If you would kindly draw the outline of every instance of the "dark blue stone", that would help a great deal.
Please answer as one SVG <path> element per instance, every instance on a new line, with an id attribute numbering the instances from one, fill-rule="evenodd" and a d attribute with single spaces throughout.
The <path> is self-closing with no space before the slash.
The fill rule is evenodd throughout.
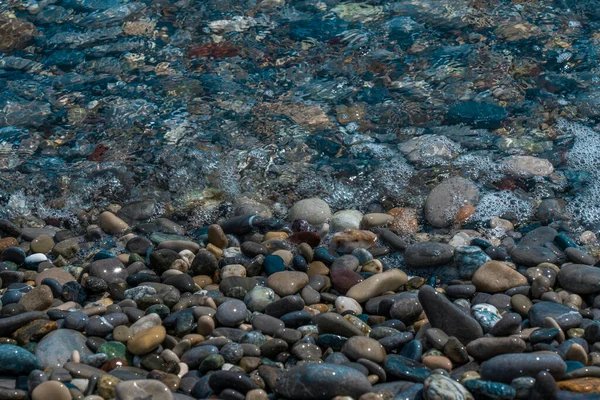
<path id="1" fill-rule="evenodd" d="M 381 345 L 383 346 L 387 353 L 400 349 L 403 345 L 409 342 L 413 339 L 413 334 L 409 332 L 402 332 L 402 333 L 391 336 L 386 337 L 378 340 Z"/>
<path id="2" fill-rule="evenodd" d="M 384 366 L 385 371 L 389 377 L 392 377 L 398 380 L 403 380 L 422 383 L 431 373 L 429 369 L 418 362 L 400 355 L 391 354 L 387 356 L 387 360 Z"/>
<path id="3" fill-rule="evenodd" d="M 86 325 L 89 318 L 85 313 L 78 311 L 73 312 L 69 312 L 65 317 L 64 322 L 64 328 L 71 329 L 79 331 L 83 331 Z"/>
<path id="4" fill-rule="evenodd" d="M 0 298 L 0 300 L 3 306 L 10 304 L 17 303 L 18 303 L 21 298 L 22 298 L 23 294 L 21 291 L 17 290 L 12 290 L 10 291 L 9 291 Z"/>
<path id="5" fill-rule="evenodd" d="M 559 328 L 543 328 L 535 330 L 530 336 L 528 341 L 532 344 L 541 343 L 550 343 L 559 332 Z"/>
<path id="6" fill-rule="evenodd" d="M 32 371 L 37 369 L 41 370 L 44 368 L 41 364 L 37 357 L 28 351 L 20 347 L 3 343 L 0 347 L 0 374 L 14 376 L 23 375 L 27 375 Z"/>
<path id="7" fill-rule="evenodd" d="M 263 263 L 265 270 L 269 276 L 277 272 L 285 271 L 285 266 L 282 258 L 276 255 L 265 255 Z"/>
<path id="8" fill-rule="evenodd" d="M 563 251 L 567 248 L 571 247 L 580 248 L 574 241 L 565 234 L 564 233 L 560 233 L 555 236 L 554 241 L 558 248 Z"/>
<path id="9" fill-rule="evenodd" d="M 295 255 L 292 261 L 292 266 L 294 270 L 302 272 L 307 272 L 308 268 L 308 264 L 306 260 L 303 256 L 299 255 Z"/>
<path id="10" fill-rule="evenodd" d="M 188 364 L 189 368 L 193 369 L 197 368 L 204 359 L 208 356 L 212 354 L 218 354 L 219 350 L 216 346 L 208 345 L 200 345 L 189 350 L 184 353 L 181 358 L 181 361 Z"/>
<path id="11" fill-rule="evenodd" d="M 467 390 L 473 394 L 476 399 L 497 400 L 511 400 L 515 398 L 516 394 L 516 390 L 509 385 L 496 382 L 472 379 L 474 380 L 467 380 L 464 384 Z"/>
<path id="12" fill-rule="evenodd" d="M 136 274 L 133 274 L 128 276 L 126 279 L 127 284 L 131 287 L 135 287 L 142 283 L 150 282 L 159 283 L 160 283 L 160 277 L 154 274 L 140 273 Z"/>
<path id="13" fill-rule="evenodd" d="M 220 393 L 226 389 L 232 389 L 244 394 L 253 389 L 258 389 L 258 387 L 250 377 L 244 373 L 239 372 L 219 370 L 210 375 L 208 383 L 211 389 L 216 393 Z"/>
<path id="14" fill-rule="evenodd" d="M 6 262 L 12 262 L 18 265 L 22 265 L 25 261 L 26 255 L 25 251 L 18 247 L 14 246 L 10 246 L 5 249 L 0 256 L 0 260 Z"/>
<path id="15" fill-rule="evenodd" d="M 312 315 L 306 311 L 296 311 L 285 314 L 279 318 L 284 324 L 286 328 L 297 328 L 311 323 L 312 319 Z"/>
<path id="16" fill-rule="evenodd" d="M 485 250 L 486 249 L 492 246 L 493 245 L 489 242 L 480 238 L 475 238 L 471 241 L 471 245 L 479 247 Z"/>
<path id="17" fill-rule="evenodd" d="M 449 110 L 446 116 L 446 122 L 451 125 L 464 124 L 475 128 L 496 129 L 501 127 L 503 121 L 508 117 L 508 113 L 505 108 L 492 103 L 487 103 L 472 101 L 465 101 L 457 104 Z"/>
<path id="18" fill-rule="evenodd" d="M 412 340 L 403 347 L 400 353 L 401 356 L 408 358 L 415 361 L 420 361 L 423 353 L 423 347 L 421 341 L 417 340 Z"/>
<path id="19" fill-rule="evenodd" d="M 193 387 L 190 395 L 197 399 L 205 399 L 210 397 L 214 393 L 208 383 L 211 375 L 208 374 L 199 379 Z"/>
<path id="20" fill-rule="evenodd" d="M 116 255 L 112 252 L 108 250 L 104 249 L 103 249 L 99 251 L 94 255 L 93 260 L 94 261 L 111 258 L 116 258 Z"/>
<path id="21" fill-rule="evenodd" d="M 52 278 L 46 278 L 41 281 L 42 286 L 43 284 L 47 286 L 51 289 L 52 293 L 55 298 L 60 298 L 62 293 L 62 285 L 56 280 Z"/>
<path id="22" fill-rule="evenodd" d="M 82 304 L 87 298 L 87 294 L 85 288 L 75 281 L 71 281 L 65 283 L 62 287 L 62 298 L 65 302 L 68 301 L 73 301 L 77 303 Z"/>
<path id="23" fill-rule="evenodd" d="M 542 326 L 545 317 L 552 317 L 565 332 L 569 329 L 574 328 L 579 326 L 582 320 L 581 314 L 575 310 L 561 304 L 546 301 L 542 301 L 533 305 L 529 310 L 528 314 L 531 326 L 536 327 Z"/>
<path id="24" fill-rule="evenodd" d="M 337 257 L 329 253 L 327 249 L 323 247 L 319 247 L 314 250 L 313 259 L 315 261 L 320 261 L 327 265 L 331 265 L 335 260 Z"/>
<path id="25" fill-rule="evenodd" d="M 316 344 L 323 348 L 331 348 L 335 351 L 340 351 L 342 347 L 348 339 L 342 336 L 333 334 L 322 334 L 317 337 Z"/>

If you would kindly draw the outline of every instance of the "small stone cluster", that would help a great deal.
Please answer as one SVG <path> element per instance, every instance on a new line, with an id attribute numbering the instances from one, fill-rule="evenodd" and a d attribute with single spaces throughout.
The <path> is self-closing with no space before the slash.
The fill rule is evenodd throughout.
<path id="1" fill-rule="evenodd" d="M 401 212 L 365 214 L 346 209 L 333 214 L 326 202 L 315 197 L 294 203 L 286 221 L 247 211 L 249 206 L 238 207 L 234 216 L 191 233 L 168 218 L 136 219 L 133 206 L 109 207 L 78 229 L 63 229 L 50 225 L 31 227 L 32 222 L 0 220 L 0 277 L 2 284 L 0 318 L 0 374 L 7 377 L 0 389 L 2 399 L 102 400 L 219 398 L 261 400 L 270 398 L 387 400 L 392 399 L 597 399 L 600 390 L 600 273 L 594 257 L 568 235 L 549 226 L 530 227 L 516 233 L 507 221 L 495 220 L 507 228 L 505 241 L 470 229 L 407 233 L 393 226 Z"/>

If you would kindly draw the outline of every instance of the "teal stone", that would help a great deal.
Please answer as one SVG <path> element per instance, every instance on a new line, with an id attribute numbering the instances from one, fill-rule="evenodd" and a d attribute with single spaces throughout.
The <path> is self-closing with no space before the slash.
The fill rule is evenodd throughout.
<path id="1" fill-rule="evenodd" d="M 517 394 L 517 391 L 509 385 L 496 382 L 472 379 L 474 380 L 468 380 L 463 384 L 469 392 L 474 395 L 476 399 L 489 400 L 511 400 L 515 398 Z"/>
<path id="2" fill-rule="evenodd" d="M 246 295 L 243 300 L 247 307 L 251 312 L 263 312 L 266 306 L 274 301 L 275 301 L 275 294 L 273 290 L 269 288 L 261 286 L 256 286 L 249 291 Z"/>
<path id="3" fill-rule="evenodd" d="M 107 360 L 109 361 L 116 358 L 120 358 L 125 359 L 127 354 L 126 346 L 122 343 L 117 341 L 109 341 L 104 343 L 97 349 L 97 353 L 103 353 L 107 355 Z"/>
<path id="4" fill-rule="evenodd" d="M 329 265 L 333 263 L 337 257 L 334 256 L 330 254 L 326 248 L 322 247 L 319 247 L 314 250 L 313 259 L 315 261 L 320 261 L 326 264 L 327 265 Z"/>
<path id="5" fill-rule="evenodd" d="M 61 267 L 68 272 L 78 281 L 83 271 L 83 268 L 69 265 L 70 266 Z"/>
<path id="6" fill-rule="evenodd" d="M 489 332 L 492 327 L 499 321 L 502 319 L 498 312 L 497 308 L 489 304 L 482 303 L 475 305 L 471 308 L 473 313 L 473 316 L 482 327 L 484 333 Z"/>
<path id="7" fill-rule="evenodd" d="M 357 315 L 357 317 L 358 318 L 364 322 L 366 323 L 368 322 L 368 318 L 371 317 L 367 314 L 361 314 Z"/>
<path id="8" fill-rule="evenodd" d="M 18 267 L 18 265 L 11 261 L 4 261 L 3 263 L 8 266 L 8 269 L 12 271 L 17 271 Z"/>
<path id="9" fill-rule="evenodd" d="M 458 272 L 461 279 L 471 279 L 473 275 L 480 266 L 492 259 L 479 247 L 475 246 L 457 246 L 455 249 L 453 259 L 454 265 L 458 268 Z"/>
<path id="10" fill-rule="evenodd" d="M 520 377 L 513 380 L 510 385 L 516 392 L 516 398 L 521 399 L 527 399 L 532 389 L 535 384 L 535 378 L 529 377 Z"/>
<path id="11" fill-rule="evenodd" d="M 423 346 L 420 340 L 411 340 L 410 342 L 403 346 L 400 355 L 411 360 L 420 361 L 423 353 Z"/>
<path id="12" fill-rule="evenodd" d="M 421 383 L 431 375 L 431 370 L 415 360 L 394 354 L 389 354 L 386 362 L 384 366 L 384 369 L 388 377 L 392 377 L 398 380 L 403 380 Z"/>
<path id="13" fill-rule="evenodd" d="M 271 275 L 277 272 L 285 271 L 285 267 L 283 259 L 279 256 L 275 255 L 266 255 L 264 258 L 263 265 L 267 274 L 267 275 Z"/>
<path id="14" fill-rule="evenodd" d="M 353 250 L 351 254 L 356 257 L 359 261 L 360 265 L 364 265 L 365 264 L 369 261 L 373 259 L 373 255 L 367 250 L 363 248 L 358 248 Z"/>
<path id="15" fill-rule="evenodd" d="M 17 346 L 6 344 L 2 344 L 0 347 L 0 374 L 14 376 L 27 375 L 32 371 L 37 369 L 42 370 L 44 368 L 37 357 L 33 354 L 25 349 Z"/>
<path id="16" fill-rule="evenodd" d="M 567 248 L 572 247 L 580 249 L 580 247 L 571 239 L 566 235 L 564 233 L 560 233 L 556 235 L 554 239 L 554 243 L 563 251 Z"/>
<path id="17" fill-rule="evenodd" d="M 29 343 L 22 346 L 23 348 L 24 349 L 33 354 L 34 354 L 38 344 L 37 342 L 29 342 Z"/>
<path id="18" fill-rule="evenodd" d="M 219 354 L 223 357 L 224 361 L 233 364 L 237 364 L 241 360 L 244 355 L 243 347 L 237 343 L 229 343 L 220 348 Z"/>
<path id="19" fill-rule="evenodd" d="M 105 249 L 111 249 L 115 247 L 116 246 L 116 242 L 114 238 L 112 237 L 107 237 L 102 240 L 99 241 L 98 244 L 101 247 Z"/>
<path id="20" fill-rule="evenodd" d="M 219 370 L 223 366 L 225 362 L 224 357 L 219 354 L 211 354 L 204 359 L 200 364 L 198 371 L 203 374 L 209 371 Z"/>
<path id="21" fill-rule="evenodd" d="M 570 360 L 572 361 L 565 361 L 565 363 L 567 367 L 565 374 L 567 374 L 571 372 L 585 367 L 581 362 Z"/>
<path id="22" fill-rule="evenodd" d="M 336 351 L 340 351 L 342 347 L 348 339 L 342 336 L 333 334 L 322 334 L 318 336 L 316 341 L 317 345 L 323 348 L 330 348 Z"/>
<path id="23" fill-rule="evenodd" d="M 267 342 L 267 338 L 262 333 L 257 331 L 252 331 L 254 332 L 249 332 L 247 333 L 241 338 L 240 343 L 242 344 L 246 343 L 249 344 L 253 344 L 259 347 L 263 345 L 263 344 Z"/>
<path id="24" fill-rule="evenodd" d="M 530 335 L 529 340 L 530 344 L 545 343 L 551 343 L 555 336 L 559 334 L 559 328 L 541 328 L 536 330 Z"/>
<path id="25" fill-rule="evenodd" d="M 193 327 L 195 323 L 194 315 L 191 313 L 183 313 L 178 316 L 176 321 L 175 328 L 176 336 L 182 337 L 182 336 L 191 332 Z"/>
<path id="26" fill-rule="evenodd" d="M 129 263 L 140 262 L 145 263 L 145 258 L 135 253 L 130 253 L 129 258 Z"/>
<path id="27" fill-rule="evenodd" d="M 170 311 L 169 307 L 163 304 L 158 304 L 150 306 L 146 310 L 146 315 L 153 313 L 158 314 L 161 319 L 162 320 L 163 320 L 170 315 Z"/>
<path id="28" fill-rule="evenodd" d="M 104 249 L 102 249 L 94 255 L 93 259 L 94 261 L 111 258 L 116 258 L 116 255 L 112 252 L 108 250 Z"/>

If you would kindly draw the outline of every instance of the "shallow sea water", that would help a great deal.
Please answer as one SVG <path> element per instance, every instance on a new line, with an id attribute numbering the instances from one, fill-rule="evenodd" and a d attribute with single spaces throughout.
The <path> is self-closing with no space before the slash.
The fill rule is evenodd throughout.
<path id="1" fill-rule="evenodd" d="M 531 1 L 426 0 L 353 2 L 332 0 L 194 1 L 49 0 L 41 1 L 0 0 L 0 217 L 30 216 L 76 223 L 77 210 L 151 199 L 157 214 L 167 214 L 194 227 L 231 215 L 233 203 L 247 197 L 269 205 L 282 216 L 295 200 L 321 196 L 335 210 L 353 207 L 364 212 L 386 210 L 400 206 L 421 209 L 428 192 L 447 177 L 462 176 L 476 182 L 482 194 L 470 224 L 483 224 L 496 215 L 523 226 L 535 221 L 542 199 L 564 200 L 564 208 L 554 216 L 561 228 L 573 232 L 599 229 L 600 105 L 600 10 L 594 1 L 549 0 Z M 549 161 L 553 169 L 528 173 L 508 162 L 510 156 L 530 156 Z"/>

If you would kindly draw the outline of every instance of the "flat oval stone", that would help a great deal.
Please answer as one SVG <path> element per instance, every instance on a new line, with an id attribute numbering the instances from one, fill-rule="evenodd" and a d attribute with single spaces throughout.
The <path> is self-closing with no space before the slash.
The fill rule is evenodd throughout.
<path id="1" fill-rule="evenodd" d="M 498 400 L 511 400 L 515 398 L 517 393 L 513 387 L 509 385 L 496 382 L 487 381 L 475 379 L 471 379 L 464 382 L 464 386 L 477 398 L 482 398 Z"/>
<path id="2" fill-rule="evenodd" d="M 417 268 L 439 266 L 447 263 L 452 260 L 454 253 L 454 247 L 443 243 L 425 242 L 411 245 L 405 250 L 404 259 L 408 267 Z"/>
<path id="3" fill-rule="evenodd" d="M 259 388 L 246 374 L 241 372 L 227 371 L 220 370 L 213 373 L 210 377 L 208 383 L 213 391 L 220 394 L 224 389 L 232 389 L 244 394 L 251 390 Z"/>
<path id="4" fill-rule="evenodd" d="M 247 308 L 243 301 L 237 300 L 228 300 L 220 305 L 217 309 L 215 316 L 218 322 L 222 325 L 228 327 L 235 327 L 242 323 L 246 319 L 247 313 Z"/>
<path id="5" fill-rule="evenodd" d="M 525 351 L 527 345 L 526 345 L 525 341 L 519 338 L 511 337 L 483 337 L 470 342 L 467 346 L 467 353 L 477 360 L 482 361 L 489 359 L 498 355 L 510 353 L 521 353 Z"/>
<path id="6" fill-rule="evenodd" d="M 274 390 L 277 395 L 294 400 L 328 400 L 337 396 L 348 396 L 357 399 L 364 394 L 371 391 L 372 387 L 365 375 L 353 368 L 345 366 L 327 363 L 312 363 L 294 367 L 284 373 L 277 380 Z"/>
<path id="7" fill-rule="evenodd" d="M 582 295 L 600 292 L 600 268 L 581 264 L 572 264 L 562 267 L 560 270 L 557 277 L 560 286 L 569 291 Z"/>
<path id="8" fill-rule="evenodd" d="M 56 381 L 47 381 L 37 386 L 31 394 L 33 400 L 45 400 L 49 399 L 56 400 L 71 400 L 71 394 L 69 390 L 63 383 Z"/>
<path id="9" fill-rule="evenodd" d="M 173 394 L 165 384 L 157 380 L 151 379 L 146 379 L 144 380 L 133 380 L 123 381 L 117 384 L 115 391 L 117 400 L 125 400 L 150 398 L 153 400 L 173 400 Z"/>
<path id="10" fill-rule="evenodd" d="M 556 379 L 560 379 L 565 372 L 567 367 L 565 363 L 559 356 L 554 354 L 532 353 L 517 354 L 505 354 L 494 357 L 484 362 L 480 370 L 481 380 L 490 380 L 498 382 L 509 383 L 515 378 L 525 376 L 535 377 L 539 372 L 544 371 L 548 372 Z"/>
<path id="11" fill-rule="evenodd" d="M 511 288 L 527 284 L 527 278 L 507 265 L 507 263 L 498 261 L 489 261 L 478 268 L 472 278 L 473 283 L 480 292 L 494 293 L 503 292 Z"/>
<path id="12" fill-rule="evenodd" d="M 355 361 L 362 358 L 372 361 L 379 364 L 383 363 L 386 358 L 386 352 L 383 346 L 378 341 L 371 338 L 360 336 L 354 336 L 349 338 L 340 351 L 350 359 Z"/>
<path id="13" fill-rule="evenodd" d="M 282 297 L 295 294 L 307 285 L 309 281 L 309 277 L 306 273 L 295 271 L 282 271 L 270 275 L 266 282 L 266 286 L 274 290 L 276 294 Z"/>
<path id="14" fill-rule="evenodd" d="M 409 358 L 395 354 L 389 354 L 384 367 L 386 374 L 398 380 L 402 380 L 414 382 L 423 382 L 430 376 L 431 371 L 420 363 Z"/>
<path id="15" fill-rule="evenodd" d="M 550 249 L 540 246 L 515 246 L 510 252 L 511 257 L 515 263 L 529 267 L 534 267 L 545 262 L 555 264 L 557 263 L 557 257 Z"/>
<path id="16" fill-rule="evenodd" d="M 546 301 L 542 301 L 533 305 L 529 310 L 528 314 L 531 326 L 538 327 L 544 326 L 544 319 L 547 317 L 553 318 L 565 332 L 570 329 L 578 327 L 581 323 L 582 317 L 580 313 L 573 309 L 564 305 Z"/>
<path id="17" fill-rule="evenodd" d="M 347 297 L 352 298 L 358 302 L 363 303 L 370 299 L 388 291 L 396 291 L 409 280 L 406 273 L 398 269 L 390 269 L 389 271 L 374 275 L 363 281 L 356 284 L 346 293 Z"/>
<path id="18" fill-rule="evenodd" d="M 134 355 L 142 355 L 146 354 L 163 342 L 166 336 L 166 329 L 162 326 L 156 326 L 136 334 L 130 339 L 127 345 L 127 349 Z"/>
<path id="19" fill-rule="evenodd" d="M 363 336 L 364 333 L 343 317 L 335 313 L 326 313 L 324 314 L 319 314 L 317 322 L 319 333 L 329 333 L 346 337 L 359 336 Z"/>

